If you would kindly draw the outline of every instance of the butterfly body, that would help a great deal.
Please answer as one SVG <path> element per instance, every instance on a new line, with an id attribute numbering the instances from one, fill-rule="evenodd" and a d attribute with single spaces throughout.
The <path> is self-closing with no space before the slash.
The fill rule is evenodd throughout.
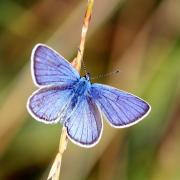
<path id="1" fill-rule="evenodd" d="M 90 94 L 91 84 L 88 78 L 87 80 L 86 77 L 82 77 L 77 80 L 77 81 L 74 85 L 70 87 L 71 91 L 71 95 L 72 94 L 67 101 L 66 105 L 59 114 L 60 122 L 62 123 L 67 121 L 68 117 L 70 117 L 73 111 L 77 105 L 81 103 L 86 97 L 87 96 L 91 96 Z"/>
<path id="2" fill-rule="evenodd" d="M 29 112 L 36 120 L 50 124 L 59 122 L 66 127 L 68 136 L 74 143 L 84 147 L 91 147 L 99 142 L 103 130 L 102 113 L 106 118 L 107 122 L 112 126 L 118 128 L 123 128 L 135 124 L 144 118 L 150 111 L 150 105 L 145 101 L 134 95 L 106 85 L 95 83 L 91 83 L 89 73 L 82 78 L 69 62 L 55 51 L 47 46 L 42 44 L 37 44 L 33 50 L 31 58 L 31 69 L 34 82 L 40 89 L 33 93 L 28 100 L 27 107 Z"/>
<path id="3" fill-rule="evenodd" d="M 77 83 L 77 84 L 74 85 L 74 95 L 77 96 L 85 95 L 89 93 L 91 87 L 91 83 L 87 77 L 81 77 Z"/>

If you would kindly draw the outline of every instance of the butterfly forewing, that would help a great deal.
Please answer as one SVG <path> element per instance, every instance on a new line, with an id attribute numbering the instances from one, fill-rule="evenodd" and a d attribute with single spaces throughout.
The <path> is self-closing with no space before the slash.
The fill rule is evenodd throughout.
<path id="1" fill-rule="evenodd" d="M 77 81 L 80 77 L 79 73 L 78 73 L 66 59 L 60 55 L 58 53 L 47 46 L 42 44 L 37 44 L 34 48 L 32 53 L 31 60 L 32 66 L 31 64 L 32 72 L 32 77 L 33 75 L 34 82 L 37 86 L 46 85 L 62 84 L 74 81 Z"/>
<path id="2" fill-rule="evenodd" d="M 112 126 L 121 128 L 125 127 L 130 126 L 138 122 L 149 113 L 150 109 L 150 107 L 148 103 L 147 103 L 143 100 L 129 93 L 122 91 L 119 90 L 110 86 L 103 85 L 94 83 L 96 84 L 93 84 L 91 89 L 91 93 L 94 99 L 104 114 L 107 118 L 108 121 Z"/>

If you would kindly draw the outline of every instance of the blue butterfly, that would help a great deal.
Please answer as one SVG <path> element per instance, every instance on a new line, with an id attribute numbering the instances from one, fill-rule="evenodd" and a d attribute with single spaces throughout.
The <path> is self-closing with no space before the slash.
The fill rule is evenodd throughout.
<path id="1" fill-rule="evenodd" d="M 30 96 L 27 103 L 27 107 L 29 112 L 35 119 L 44 123 L 50 124 L 59 122 L 66 127 L 69 139 L 74 143 L 84 147 L 91 147 L 98 143 L 101 137 L 103 127 L 102 118 L 102 114 L 106 117 L 107 121 L 112 127 L 119 128 L 128 127 L 137 123 L 147 116 L 151 108 L 148 103 L 138 97 L 110 86 L 90 82 L 90 77 L 87 73 L 85 76 L 81 77 L 74 67 L 63 57 L 49 47 L 43 44 L 37 44 L 32 51 L 31 60 L 31 68 L 33 80 L 35 84 L 39 89 Z"/>

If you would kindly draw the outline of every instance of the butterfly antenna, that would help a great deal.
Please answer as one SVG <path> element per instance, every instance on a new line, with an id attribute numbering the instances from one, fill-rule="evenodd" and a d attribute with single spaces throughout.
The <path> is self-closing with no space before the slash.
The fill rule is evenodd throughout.
<path id="1" fill-rule="evenodd" d="M 85 75 L 89 74 L 87 72 L 87 71 L 85 63 L 83 58 L 82 56 L 82 60 L 81 60 L 84 72 L 85 72 Z M 80 52 L 81 55 L 81 51 L 78 47 L 78 51 Z"/>
<path id="2" fill-rule="evenodd" d="M 86 76 L 88 74 L 87 71 L 84 60 L 83 59 L 82 57 L 82 61 L 83 69 L 85 73 Z"/>
<path id="3" fill-rule="evenodd" d="M 119 70 L 115 70 L 115 71 L 105 74 L 101 74 L 97 76 L 90 78 L 93 79 L 97 79 L 106 77 L 111 76 L 120 72 Z"/>

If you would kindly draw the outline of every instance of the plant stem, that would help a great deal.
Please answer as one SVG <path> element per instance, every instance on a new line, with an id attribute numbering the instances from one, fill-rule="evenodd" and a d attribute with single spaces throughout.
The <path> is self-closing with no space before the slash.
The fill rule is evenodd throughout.
<path id="1" fill-rule="evenodd" d="M 78 51 L 77 56 L 72 62 L 72 64 L 77 71 L 80 72 L 82 60 L 84 52 L 85 42 L 88 29 L 91 18 L 92 10 L 94 2 L 94 0 L 88 0 L 87 10 L 86 11 L 83 24 L 81 35 L 81 39 Z M 62 157 L 63 154 L 66 149 L 68 141 L 67 132 L 66 128 L 64 126 L 61 133 L 61 134 L 59 146 L 59 150 L 57 154 L 53 164 L 50 171 L 49 175 L 47 179 L 49 180 L 50 179 L 55 180 L 59 180 L 61 167 Z"/>
<path id="2" fill-rule="evenodd" d="M 68 141 L 67 136 L 66 128 L 64 126 L 62 129 L 60 140 L 59 146 L 59 150 L 57 154 L 53 164 L 50 171 L 49 175 L 47 179 L 49 180 L 50 179 L 55 180 L 59 180 L 61 165 L 62 160 L 62 156 L 64 152 L 66 149 Z"/>
<path id="3" fill-rule="evenodd" d="M 88 0 L 88 3 L 84 19 L 81 35 L 81 39 L 78 51 L 77 56 L 73 61 L 72 63 L 75 68 L 79 71 L 80 71 L 81 67 L 82 60 L 84 52 L 85 42 L 88 29 L 91 18 L 93 5 L 94 4 L 94 0 Z"/>

